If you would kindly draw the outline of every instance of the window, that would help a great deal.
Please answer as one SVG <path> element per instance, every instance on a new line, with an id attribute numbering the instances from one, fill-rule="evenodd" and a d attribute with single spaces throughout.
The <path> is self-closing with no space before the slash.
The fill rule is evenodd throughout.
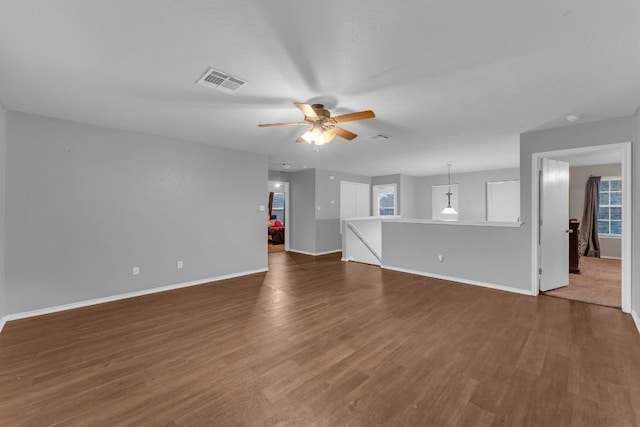
<path id="1" fill-rule="evenodd" d="M 514 180 L 512 181 L 491 181 L 486 183 L 486 191 L 487 201 L 486 205 L 487 211 L 487 221 L 508 222 L 518 222 L 520 219 L 520 180 Z"/>
<path id="2" fill-rule="evenodd" d="M 599 187 L 599 201 L 598 224 L 598 234 L 604 236 L 621 236 L 622 232 L 622 182 L 620 177 L 602 177 Z"/>
<path id="3" fill-rule="evenodd" d="M 395 183 L 390 185 L 377 185 L 373 187 L 375 207 L 374 208 L 374 213 L 378 216 L 391 216 L 396 215 L 397 202 L 396 197 L 397 187 Z"/>
<path id="4" fill-rule="evenodd" d="M 285 221 L 284 220 L 284 213 L 285 205 L 284 207 L 285 193 L 274 193 L 272 208 L 272 215 L 276 215 L 277 219 L 284 225 Z"/>

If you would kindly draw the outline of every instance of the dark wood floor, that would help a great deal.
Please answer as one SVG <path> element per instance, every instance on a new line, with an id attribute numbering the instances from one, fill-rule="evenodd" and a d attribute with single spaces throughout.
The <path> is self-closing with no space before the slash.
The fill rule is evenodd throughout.
<path id="1" fill-rule="evenodd" d="M 269 255 L 271 272 L 8 323 L 0 336 L 0 426 L 91 425 L 173 425 L 422 426 L 634 426 L 640 425 L 640 337 L 629 316 L 616 309 L 544 296 L 536 298 L 394 272 L 367 265 L 339 262 L 339 255 L 314 257 L 282 252 Z"/>

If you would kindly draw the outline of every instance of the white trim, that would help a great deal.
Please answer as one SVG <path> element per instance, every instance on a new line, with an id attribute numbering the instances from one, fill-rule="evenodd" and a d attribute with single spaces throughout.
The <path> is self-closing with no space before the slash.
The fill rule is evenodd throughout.
<path id="1" fill-rule="evenodd" d="M 264 268 L 210 278 L 153 288 L 121 294 L 56 306 L 19 313 L 10 314 L 3 317 L 2 322 L 16 320 L 43 315 L 69 310 L 125 299 L 147 295 L 182 288 L 199 285 L 260 273 L 267 272 L 268 268 Z"/>
<path id="2" fill-rule="evenodd" d="M 400 219 L 388 220 L 384 219 L 383 222 L 409 223 L 424 224 L 453 225 L 451 226 L 471 226 L 494 227 L 511 227 L 518 228 L 522 226 L 523 222 L 506 222 L 474 221 L 465 220 L 461 221 L 456 220 L 454 221 L 427 219 L 406 219 L 398 218 Z"/>
<path id="3" fill-rule="evenodd" d="M 531 203 L 532 213 L 532 237 L 531 242 L 532 246 L 531 281 L 531 291 L 533 295 L 538 295 L 539 291 L 538 274 L 539 258 L 537 236 L 539 228 L 539 159 L 546 157 L 556 159 L 560 159 L 574 155 L 609 150 L 621 150 L 623 155 L 621 164 L 622 190 L 623 201 L 622 222 L 623 232 L 621 245 L 622 251 L 621 290 L 621 310 L 626 313 L 631 313 L 631 243 L 633 232 L 632 228 L 631 203 L 632 186 L 631 165 L 632 159 L 631 154 L 631 142 L 624 142 L 592 146 L 535 153 L 532 153 L 532 198 Z"/>
<path id="4" fill-rule="evenodd" d="M 0 333 L 1 333 L 3 328 L 4 328 L 5 325 L 7 320 L 5 315 L 4 317 L 0 318 Z"/>
<path id="5" fill-rule="evenodd" d="M 600 258 L 603 259 L 608 259 L 619 260 L 623 259 L 621 257 L 617 257 L 603 256 L 601 254 Z"/>
<path id="6" fill-rule="evenodd" d="M 391 183 L 389 184 L 378 184 L 371 186 L 373 198 L 372 203 L 373 203 L 372 212 L 376 214 L 376 216 L 380 216 L 379 196 L 380 195 L 376 193 L 382 193 L 386 188 L 393 187 L 394 201 L 394 215 L 386 215 L 381 217 L 390 217 L 397 216 L 398 209 L 397 202 L 398 198 L 397 183 Z M 388 194 L 389 192 L 383 192 Z"/>
<path id="7" fill-rule="evenodd" d="M 631 312 L 632 319 L 634 320 L 635 325 L 638 330 L 639 334 L 640 332 L 640 316 L 638 312 L 634 308 Z"/>
<path id="8" fill-rule="evenodd" d="M 477 286 L 503 291 L 525 295 L 532 296 L 531 292 L 529 290 L 517 288 L 494 284 L 472 280 L 461 278 L 447 276 L 414 270 L 397 267 L 381 265 L 381 268 L 400 272 L 412 274 L 450 281 Z"/>
<path id="9" fill-rule="evenodd" d="M 316 253 L 292 249 L 289 249 L 289 252 L 299 253 L 300 254 L 312 256 L 319 256 L 342 252 L 342 249 L 339 249 L 322 252 Z"/>

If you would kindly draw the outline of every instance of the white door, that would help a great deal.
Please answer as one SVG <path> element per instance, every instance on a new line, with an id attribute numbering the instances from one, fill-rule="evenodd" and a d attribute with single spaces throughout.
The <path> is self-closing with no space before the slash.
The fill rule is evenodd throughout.
<path id="1" fill-rule="evenodd" d="M 340 182 L 340 218 L 359 217 L 370 216 L 370 186 L 366 184 L 343 181 Z"/>
<path id="2" fill-rule="evenodd" d="M 539 237 L 540 263 L 539 267 L 541 271 L 540 280 L 540 291 L 546 291 L 569 285 L 569 243 L 568 232 L 569 210 L 569 164 L 565 162 L 543 158 L 540 180 L 540 233 Z"/>
<path id="3" fill-rule="evenodd" d="M 340 184 L 340 218 L 352 217 L 356 217 L 356 188 L 349 183 L 342 181 Z"/>

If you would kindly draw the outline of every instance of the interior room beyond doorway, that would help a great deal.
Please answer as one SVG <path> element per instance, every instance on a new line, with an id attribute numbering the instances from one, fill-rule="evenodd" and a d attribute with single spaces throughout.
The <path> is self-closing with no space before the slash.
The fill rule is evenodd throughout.
<path id="1" fill-rule="evenodd" d="M 623 281 L 625 265 L 628 261 L 628 253 L 625 254 L 625 235 L 629 236 L 629 221 L 625 221 L 623 200 L 629 200 L 627 192 L 631 192 L 631 186 L 625 170 L 625 149 L 616 143 L 616 147 L 594 149 L 581 152 L 577 149 L 555 155 L 548 153 L 545 157 L 557 159 L 569 163 L 569 222 L 568 229 L 570 242 L 572 237 L 579 243 L 569 250 L 574 251 L 577 255 L 568 267 L 570 271 L 568 285 L 545 292 L 545 295 L 584 302 L 625 309 L 625 293 L 629 292 Z M 585 251 L 586 247 L 584 234 L 588 225 L 584 219 L 587 180 L 593 177 L 599 177 L 597 214 L 595 225 L 598 231 L 598 246 L 597 255 L 590 251 L 590 256 L 586 256 Z M 617 183 L 612 187 L 611 182 Z"/>

